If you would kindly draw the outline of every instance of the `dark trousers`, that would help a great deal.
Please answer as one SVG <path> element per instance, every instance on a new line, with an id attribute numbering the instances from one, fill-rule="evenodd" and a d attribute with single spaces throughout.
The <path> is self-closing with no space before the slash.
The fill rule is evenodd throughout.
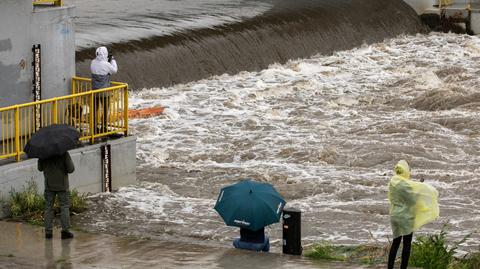
<path id="1" fill-rule="evenodd" d="M 106 93 L 98 93 L 98 95 L 94 98 L 95 105 L 94 103 L 95 108 L 94 123 L 93 125 L 95 129 L 95 134 L 104 133 L 108 131 L 108 112 L 110 104 L 110 99 L 108 94 Z M 101 106 L 103 109 L 102 118 L 101 116 L 100 122 L 101 126 L 98 126 L 98 121 L 97 117 L 99 116 L 100 108 Z"/>
<path id="2" fill-rule="evenodd" d="M 412 232 L 411 234 L 403 236 L 400 236 L 394 239 L 391 246 L 388 259 L 388 269 L 393 269 L 394 267 L 395 260 L 398 249 L 403 237 L 403 244 L 402 253 L 401 264 L 400 268 L 402 269 L 406 269 L 407 268 L 411 250 L 411 245 L 413 234 Z"/>
<path id="3" fill-rule="evenodd" d="M 269 239 L 266 235 L 263 243 L 255 243 L 243 241 L 242 242 L 240 238 L 235 238 L 233 242 L 233 246 L 236 248 L 241 249 L 251 250 L 258 251 L 269 252 L 270 248 Z"/>
<path id="4" fill-rule="evenodd" d="M 53 209 L 55 198 L 57 195 L 60 203 L 61 215 L 61 221 L 62 231 L 68 231 L 70 227 L 70 215 L 69 211 L 70 203 L 69 191 L 53 191 L 45 190 L 44 194 L 45 200 L 45 209 L 44 214 L 45 232 L 53 232 L 53 225 L 54 213 Z"/>

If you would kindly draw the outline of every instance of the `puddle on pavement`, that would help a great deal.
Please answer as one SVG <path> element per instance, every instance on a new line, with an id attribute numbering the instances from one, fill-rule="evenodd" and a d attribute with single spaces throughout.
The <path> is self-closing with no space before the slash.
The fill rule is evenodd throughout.
<path id="1" fill-rule="evenodd" d="M 236 268 L 240 266 L 244 268 L 293 268 L 297 269 L 310 268 L 368 268 L 355 265 L 350 266 L 342 263 L 323 263 L 313 262 L 304 257 L 284 255 L 277 253 L 260 253 L 238 250 L 231 248 L 220 248 L 208 247 L 191 244 L 164 241 L 118 237 L 102 234 L 92 234 L 75 231 L 75 238 L 71 240 L 60 240 L 60 231 L 55 231 L 53 240 L 44 240 L 42 227 L 32 226 L 27 224 L 10 222 L 0 222 L 0 243 L 0 268 L 103 268 L 203 268 L 207 269 L 214 268 Z"/>

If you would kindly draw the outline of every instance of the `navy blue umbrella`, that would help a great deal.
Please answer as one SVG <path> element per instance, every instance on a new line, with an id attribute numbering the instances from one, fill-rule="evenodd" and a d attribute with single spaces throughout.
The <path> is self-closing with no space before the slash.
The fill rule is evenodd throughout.
<path id="1" fill-rule="evenodd" d="M 279 221 L 283 208 L 286 203 L 280 195 L 271 184 L 258 182 L 247 179 L 232 185 L 222 188 L 214 208 L 223 219 L 228 226 L 235 226 L 245 228 L 254 231 Z"/>
<path id="2" fill-rule="evenodd" d="M 55 124 L 42 128 L 32 136 L 25 146 L 24 151 L 28 156 L 30 158 L 35 158 L 46 159 L 55 156 L 61 155 L 74 148 L 79 144 L 80 133 L 73 127 L 63 124 Z"/>

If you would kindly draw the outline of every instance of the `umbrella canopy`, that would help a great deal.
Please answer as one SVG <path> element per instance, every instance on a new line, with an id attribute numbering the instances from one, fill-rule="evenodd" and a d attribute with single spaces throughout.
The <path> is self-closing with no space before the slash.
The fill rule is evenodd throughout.
<path id="1" fill-rule="evenodd" d="M 24 151 L 28 156 L 30 158 L 35 158 L 46 159 L 54 156 L 61 155 L 77 146 L 79 142 L 80 133 L 72 127 L 64 124 L 56 124 L 42 128 L 32 136 L 25 146 Z"/>
<path id="2" fill-rule="evenodd" d="M 228 226 L 235 226 L 245 228 L 254 231 L 279 221 L 283 208 L 286 203 L 280 195 L 270 183 L 262 183 L 246 179 L 232 185 L 222 188 L 214 208 L 223 219 Z"/>

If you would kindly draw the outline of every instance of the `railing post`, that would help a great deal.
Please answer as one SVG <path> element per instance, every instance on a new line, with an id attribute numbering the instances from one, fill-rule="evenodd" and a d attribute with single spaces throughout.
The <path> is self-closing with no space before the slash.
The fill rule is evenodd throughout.
<path id="1" fill-rule="evenodd" d="M 15 116 L 14 114 L 15 120 L 15 140 L 16 156 L 16 160 L 17 162 L 20 161 L 21 152 L 20 147 L 20 132 L 19 113 L 19 108 L 18 105 L 15 109 Z"/>
<path id="2" fill-rule="evenodd" d="M 71 88 L 72 94 L 75 94 L 76 92 L 75 78 L 73 76 L 71 79 Z"/>
<path id="3" fill-rule="evenodd" d="M 124 135 L 127 136 L 128 134 L 128 85 L 126 85 L 124 89 L 124 120 L 125 128 Z"/>
<path id="4" fill-rule="evenodd" d="M 94 120 L 94 119 L 96 112 L 94 105 L 94 95 L 92 91 L 90 94 L 90 109 L 89 107 L 90 115 L 90 130 L 91 140 L 91 144 L 94 144 L 95 135 Z"/>
<path id="5" fill-rule="evenodd" d="M 54 99 L 53 104 L 53 123 L 56 124 L 58 123 L 58 103 L 57 99 Z"/>

